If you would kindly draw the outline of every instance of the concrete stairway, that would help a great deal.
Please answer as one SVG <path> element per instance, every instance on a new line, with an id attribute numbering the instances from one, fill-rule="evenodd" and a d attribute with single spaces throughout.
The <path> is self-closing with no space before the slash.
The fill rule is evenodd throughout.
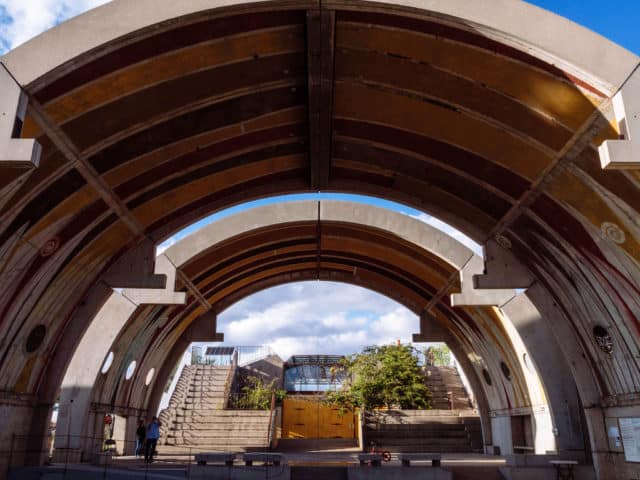
<path id="1" fill-rule="evenodd" d="M 456 368 L 454 367 L 448 367 L 424 366 L 425 383 L 432 394 L 432 408 L 445 410 L 451 409 L 448 392 L 451 392 L 454 410 L 462 410 L 471 408 L 471 402 Z"/>
<path id="2" fill-rule="evenodd" d="M 440 410 L 387 410 L 366 412 L 364 430 L 366 444 L 375 441 L 382 449 L 394 452 L 432 452 L 455 453 L 469 453 L 482 451 L 482 436 L 480 420 L 472 411 Z"/>
<path id="3" fill-rule="evenodd" d="M 248 410 L 226 410 L 228 386 L 233 373 L 230 366 L 192 365 L 184 369 L 170 403 L 171 412 L 161 414 L 160 419 L 168 422 L 161 433 L 161 445 L 207 450 L 244 451 L 255 449 L 266 449 L 268 445 L 268 431 L 270 416 L 270 411 Z"/>

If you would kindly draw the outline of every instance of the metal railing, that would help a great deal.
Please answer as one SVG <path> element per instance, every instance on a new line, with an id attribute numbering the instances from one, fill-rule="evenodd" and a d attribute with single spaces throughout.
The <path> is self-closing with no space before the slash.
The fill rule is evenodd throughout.
<path id="1" fill-rule="evenodd" d="M 235 361 L 238 366 L 245 366 L 274 354 L 274 351 L 268 346 L 261 345 L 257 346 L 237 346 L 233 347 L 233 353 L 210 355 L 206 355 L 206 346 L 195 346 L 190 348 L 191 364 L 207 365 L 228 366 L 233 364 L 235 356 Z"/>

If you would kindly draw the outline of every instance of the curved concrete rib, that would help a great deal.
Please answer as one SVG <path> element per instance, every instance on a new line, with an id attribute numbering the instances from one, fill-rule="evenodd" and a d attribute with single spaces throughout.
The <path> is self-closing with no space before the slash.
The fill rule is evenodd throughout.
<path id="1" fill-rule="evenodd" d="M 164 252 L 177 268 L 198 255 L 214 244 L 243 234 L 249 231 L 281 223 L 291 223 L 314 220 L 358 224 L 390 232 L 405 240 L 418 246 L 448 263 L 460 271 L 462 286 L 461 293 L 452 295 L 452 303 L 456 306 L 501 306 L 515 296 L 515 289 L 475 289 L 473 281 L 473 277 L 484 273 L 484 261 L 465 246 L 445 233 L 421 221 L 399 213 L 369 205 L 349 202 L 324 200 L 319 202 L 311 201 L 287 203 L 260 207 L 226 218 L 202 228 L 171 247 Z"/>
<path id="2" fill-rule="evenodd" d="M 262 228 L 312 221 L 355 224 L 383 231 L 396 236 L 427 251 L 460 270 L 463 281 L 461 294 L 457 294 L 457 302 L 475 305 L 501 305 L 515 296 L 514 290 L 484 290 L 474 289 L 471 279 L 485 270 L 483 260 L 466 247 L 443 232 L 423 222 L 399 213 L 364 204 L 333 201 L 305 201 L 270 205 L 249 210 L 217 221 L 195 232 L 171 247 L 157 258 L 156 272 L 167 274 L 167 285 L 173 285 L 176 274 L 175 270 L 217 244 Z M 124 289 L 121 296 L 115 293 L 96 319 L 92 323 L 92 328 L 83 339 L 83 345 L 98 341 L 104 342 L 99 349 L 94 348 L 92 356 L 82 358 L 82 350 L 78 349 L 65 380 L 65 391 L 73 392 L 72 397 L 87 402 L 78 390 L 78 383 L 71 374 L 80 365 L 87 370 L 79 387 L 90 386 L 97 376 L 101 363 L 118 331 L 125 325 L 138 303 L 180 303 L 177 294 L 168 290 Z M 72 432 L 81 432 L 81 426 L 72 426 Z M 92 362 L 93 366 L 88 368 L 87 362 Z M 100 332 L 96 328 L 96 324 L 100 324 Z M 74 412 L 79 407 L 74 403 Z M 551 448 L 547 442 L 544 448 Z M 518 334 L 513 329 L 511 335 Z"/>
<path id="3" fill-rule="evenodd" d="M 1 60 L 21 85 L 26 86 L 56 68 L 104 44 L 124 42 L 131 33 L 183 17 L 276 9 L 356 9 L 365 6 L 386 11 L 407 11 L 416 15 L 441 17 L 451 22 L 464 25 L 485 35 L 533 54 L 586 80 L 613 96 L 640 61 L 637 56 L 593 32 L 557 15 L 521 1 L 513 0 L 396 0 L 373 1 L 336 0 L 320 2 L 316 0 L 259 0 L 249 3 L 237 0 L 192 0 L 188 2 L 178 2 L 171 0 L 115 0 L 66 22 L 38 36 L 5 55 Z"/>
<path id="4" fill-rule="evenodd" d="M 186 300 L 186 293 L 174 291 L 176 269 L 166 256 L 160 254 L 156 259 L 155 274 L 166 275 L 167 281 L 165 289 L 126 288 L 120 293 L 114 291 L 99 311 L 80 341 L 63 379 L 60 400 L 61 410 L 58 420 L 58 431 L 62 434 L 56 435 L 55 444 L 56 448 L 80 448 L 81 442 L 80 436 L 84 426 L 80 420 L 87 417 L 92 387 L 111 346 L 130 317 L 140 304 L 183 304 Z"/>

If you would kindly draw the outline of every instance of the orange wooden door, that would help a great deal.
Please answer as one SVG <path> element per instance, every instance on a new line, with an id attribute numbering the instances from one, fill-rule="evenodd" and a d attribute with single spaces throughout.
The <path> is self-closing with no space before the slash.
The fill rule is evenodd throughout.
<path id="1" fill-rule="evenodd" d="M 283 413 L 282 438 L 356 438 L 356 418 L 353 412 L 340 412 L 340 409 L 331 407 L 314 400 L 298 399 L 285 399 L 283 403 Z"/>

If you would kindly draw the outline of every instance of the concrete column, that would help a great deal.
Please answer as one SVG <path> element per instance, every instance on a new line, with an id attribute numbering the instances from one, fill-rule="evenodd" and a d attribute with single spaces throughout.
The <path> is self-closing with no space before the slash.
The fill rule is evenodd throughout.
<path id="1" fill-rule="evenodd" d="M 554 425 L 548 425 L 548 421 L 537 418 L 539 427 L 546 424 L 551 427 L 550 431 L 558 434 L 555 440 L 558 451 L 572 451 L 579 450 L 584 451 L 584 440 L 580 415 L 580 403 L 572 372 L 569 368 L 556 339 L 548 327 L 547 321 L 526 295 L 522 293 L 500 308 L 513 324 L 526 348 L 533 364 L 538 372 L 544 386 Z M 543 442 L 541 437 L 537 442 Z"/>
<path id="2" fill-rule="evenodd" d="M 16 466 L 24 465 L 28 461 L 27 454 L 27 449 L 33 445 L 42 453 L 37 456 L 43 456 L 46 443 L 46 436 L 35 439 L 28 437 L 29 428 L 35 405 L 34 397 L 27 395 L 12 394 L 4 391 L 0 395 L 0 444 L 3 448 L 0 452 L 0 478 L 6 471 L 9 464 Z"/>
<path id="3" fill-rule="evenodd" d="M 124 437 L 125 443 L 124 441 L 123 455 L 135 455 L 136 437 L 136 432 L 138 425 L 139 417 L 135 415 L 131 415 L 126 418 L 126 429 Z"/>
<path id="4" fill-rule="evenodd" d="M 511 426 L 511 416 L 491 416 L 492 441 L 493 446 L 499 447 L 501 455 L 506 455 L 513 454 L 513 448 Z M 486 452 L 490 454 L 494 452 Z"/>

